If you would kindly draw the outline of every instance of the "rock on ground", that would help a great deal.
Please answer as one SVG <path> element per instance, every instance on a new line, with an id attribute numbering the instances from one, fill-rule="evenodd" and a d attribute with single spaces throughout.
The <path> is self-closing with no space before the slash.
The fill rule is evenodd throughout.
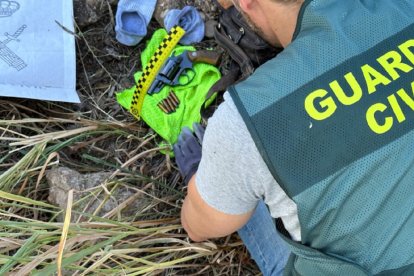
<path id="1" fill-rule="evenodd" d="M 108 6 L 117 4 L 119 0 L 73 0 L 74 8 L 74 13 L 75 19 L 77 23 L 80 27 L 95 23 L 101 18 L 104 13 L 108 8 Z"/>
<path id="2" fill-rule="evenodd" d="M 47 172 L 46 177 L 50 188 L 49 191 L 48 201 L 59 206 L 64 210 L 67 204 L 68 192 L 73 189 L 74 191 L 73 206 L 72 210 L 83 213 L 94 214 L 107 196 L 99 186 L 105 182 L 111 174 L 103 172 L 88 174 L 81 174 L 71 169 L 64 167 L 58 167 Z M 123 216 L 132 216 L 144 207 L 146 203 L 138 200 L 140 193 L 134 190 L 123 187 L 118 187 L 111 195 L 100 209 L 96 216 L 103 216 L 119 208 L 119 214 Z M 72 223 L 78 220 L 79 216 L 76 212 L 72 212 Z M 88 199 L 75 203 L 79 200 L 88 196 Z M 59 216 L 58 220 L 63 222 L 63 216 Z M 97 195 L 98 191 L 102 191 Z M 98 189 L 92 189 L 96 187 Z M 125 204 L 127 202 L 130 204 Z"/>

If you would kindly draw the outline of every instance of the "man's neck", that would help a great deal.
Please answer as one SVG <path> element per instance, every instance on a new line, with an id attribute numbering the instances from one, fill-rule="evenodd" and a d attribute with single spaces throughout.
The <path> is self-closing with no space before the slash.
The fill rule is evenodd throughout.
<path id="1" fill-rule="evenodd" d="M 284 48 L 291 43 L 296 26 L 299 13 L 301 7 L 304 1 L 299 1 L 296 3 L 288 4 L 280 3 L 275 3 L 271 1 L 261 1 L 262 5 L 263 12 L 269 25 L 268 31 L 270 34 L 269 38 L 273 44 L 280 44 Z"/>

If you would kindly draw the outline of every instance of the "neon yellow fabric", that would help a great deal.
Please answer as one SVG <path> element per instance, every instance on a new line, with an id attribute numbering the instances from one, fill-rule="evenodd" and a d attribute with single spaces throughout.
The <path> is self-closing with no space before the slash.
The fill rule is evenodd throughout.
<path id="1" fill-rule="evenodd" d="M 204 104 L 207 93 L 210 88 L 221 76 L 219 70 L 215 67 L 211 65 L 202 63 L 197 63 L 192 66 L 196 76 L 187 85 L 180 85 L 172 87 L 166 86 L 158 93 L 151 95 L 146 95 L 144 101 L 141 113 L 141 118 L 155 131 L 170 144 L 175 144 L 183 126 L 186 126 L 192 129 L 192 124 L 201 120 L 200 108 Z M 142 53 L 141 58 L 143 69 L 167 33 L 164 29 L 159 29 L 153 35 L 146 48 Z M 156 105 L 168 96 L 170 89 L 172 89 L 181 102 L 175 113 L 170 114 L 166 114 Z M 131 101 L 134 91 L 134 86 L 121 92 L 116 95 L 118 102 L 125 108 L 129 110 L 131 105 Z M 173 55 L 181 54 L 185 50 L 193 51 L 196 49 L 191 46 L 177 46 L 174 50 Z M 134 76 L 135 80 L 138 80 L 142 72 L 137 72 Z"/>

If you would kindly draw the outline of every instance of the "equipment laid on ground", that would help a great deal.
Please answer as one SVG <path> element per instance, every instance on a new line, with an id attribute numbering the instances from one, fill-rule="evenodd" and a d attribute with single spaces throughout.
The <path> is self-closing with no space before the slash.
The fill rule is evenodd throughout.
<path id="1" fill-rule="evenodd" d="M 154 81 L 158 72 L 161 68 L 164 63 L 168 58 L 171 54 L 174 48 L 185 33 L 185 30 L 178 26 L 174 26 L 168 34 L 163 40 L 146 66 L 140 78 L 137 83 L 133 96 L 131 103 L 130 112 L 138 119 L 139 119 L 144 99 L 151 85 Z"/>
<path id="2" fill-rule="evenodd" d="M 174 113 L 178 107 L 180 103 L 180 101 L 172 89 L 170 91 L 167 97 L 158 103 L 157 105 L 164 113 L 169 114 Z"/>
<path id="3" fill-rule="evenodd" d="M 196 122 L 200 122 L 201 118 L 200 109 L 202 105 L 208 106 L 214 101 L 214 97 L 207 101 L 205 99 L 207 93 L 210 88 L 221 76 L 219 69 L 208 63 L 216 63 L 218 59 L 217 53 L 198 52 L 196 48 L 189 46 L 177 45 L 173 49 L 169 47 L 178 41 L 177 35 L 169 35 L 165 29 L 158 29 L 153 35 L 141 55 L 141 62 L 142 68 L 146 68 L 144 72 L 137 71 L 134 75 L 134 79 L 138 85 L 124 90 L 116 95 L 119 103 L 136 117 L 145 122 L 167 142 L 171 145 L 175 143 L 183 127 L 191 127 Z M 149 89 L 161 70 L 171 81 L 177 76 L 184 75 L 179 80 L 179 85 L 172 86 L 168 84 L 163 84 L 159 92 L 148 94 Z M 189 65 L 184 66 L 182 60 L 176 61 L 179 56 L 183 59 L 194 60 L 191 70 L 187 69 L 180 71 L 179 67 L 188 69 Z M 160 45 L 164 45 L 161 51 L 167 53 L 161 56 L 160 49 Z M 170 56 L 175 62 L 170 61 L 167 66 L 167 61 Z M 187 75 L 192 80 L 190 81 L 184 76 Z M 138 99 L 141 107 L 137 107 Z M 171 42 L 167 38 L 176 40 Z M 171 72 L 166 68 L 173 68 Z"/>
<path id="4" fill-rule="evenodd" d="M 204 50 L 195 51 L 194 52 L 184 51 L 181 55 L 169 57 L 157 75 L 155 80 L 150 87 L 147 93 L 150 95 L 154 93 L 157 93 L 166 85 L 174 86 L 179 85 L 185 85 L 189 83 L 193 79 L 194 75 L 193 67 L 193 63 L 201 62 L 217 66 L 219 64 L 221 55 L 216 53 L 216 52 Z M 186 78 L 185 82 L 180 82 L 181 78 Z"/>

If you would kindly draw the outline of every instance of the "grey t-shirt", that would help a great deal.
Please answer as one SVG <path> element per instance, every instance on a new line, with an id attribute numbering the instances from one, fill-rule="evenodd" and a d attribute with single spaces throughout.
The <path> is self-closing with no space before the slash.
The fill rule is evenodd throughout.
<path id="1" fill-rule="evenodd" d="M 242 118 L 229 94 L 225 92 L 224 97 L 225 101 L 220 105 L 208 122 L 203 142 L 202 159 L 197 172 L 196 181 L 197 188 L 202 198 L 212 207 L 226 214 L 242 214 L 254 210 L 261 198 L 268 206 L 272 217 L 281 218 L 287 231 L 291 234 L 293 240 L 300 241 L 300 229 L 296 205 L 281 188 L 271 174 L 260 154 Z"/>

